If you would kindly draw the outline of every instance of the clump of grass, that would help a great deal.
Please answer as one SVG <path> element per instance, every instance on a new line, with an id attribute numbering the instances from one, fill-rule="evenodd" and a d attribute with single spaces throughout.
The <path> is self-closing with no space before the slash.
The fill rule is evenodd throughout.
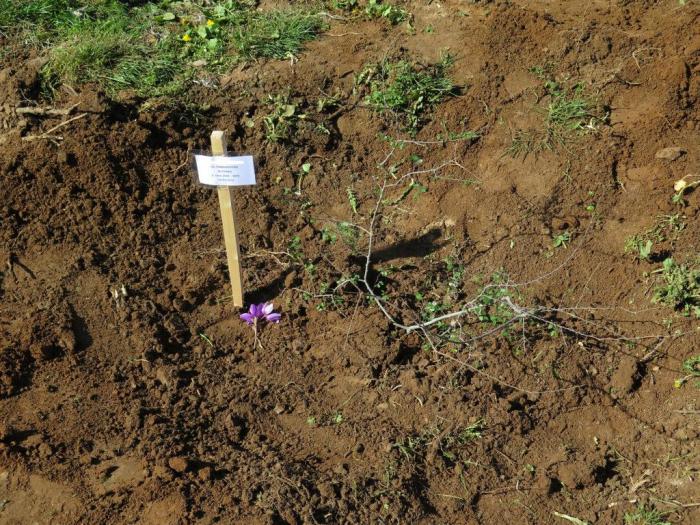
<path id="1" fill-rule="evenodd" d="M 692 312 L 696 317 L 700 317 L 700 269 L 694 268 L 690 268 L 685 265 L 677 264 L 672 258 L 668 258 L 663 261 L 662 269 L 658 270 L 663 280 L 663 284 L 657 287 L 654 294 L 653 301 L 667 305 L 681 311 L 688 316 Z"/>
<path id="2" fill-rule="evenodd" d="M 652 507 L 648 508 L 640 504 L 634 512 L 625 513 L 624 520 L 625 525 L 671 525 L 669 521 L 665 521 L 665 514 Z"/>
<path id="3" fill-rule="evenodd" d="M 290 9 L 256 14 L 252 0 L 219 0 L 208 2 L 123 2 L 115 0 L 0 0 L 0 28 L 11 44 L 43 49 L 48 60 L 44 70 L 45 93 L 50 94 L 51 88 L 63 82 L 71 84 L 94 83 L 105 89 L 108 95 L 114 97 L 125 90 L 145 98 L 180 95 L 196 76 L 204 83 L 208 81 L 206 70 L 215 71 L 232 62 L 257 58 L 288 58 L 298 53 L 305 42 L 316 37 L 323 26 L 320 16 L 304 11 Z"/>
<path id="4" fill-rule="evenodd" d="M 153 41 L 148 44 L 142 36 L 153 20 L 149 13 L 142 10 L 130 11 L 119 2 L 105 2 L 100 11 L 81 15 L 79 19 L 58 29 L 57 43 L 49 52 L 49 60 L 43 72 L 44 78 L 54 82 L 81 83 L 95 83 L 103 86 L 109 95 L 114 96 L 121 90 L 130 89 L 145 97 L 173 94 L 180 91 L 185 69 L 175 38 L 168 33 L 153 36 Z"/>
<path id="5" fill-rule="evenodd" d="M 455 93 L 455 87 L 447 74 L 453 62 L 451 55 L 445 55 L 438 63 L 427 67 L 419 67 L 405 60 L 394 62 L 385 61 L 368 67 L 358 76 L 357 83 L 369 86 L 369 93 L 365 99 L 366 106 L 383 115 L 388 115 L 404 122 L 406 130 L 414 135 L 423 123 L 425 114 L 441 101 Z"/>
<path id="6" fill-rule="evenodd" d="M 286 59 L 297 55 L 305 43 L 316 38 L 324 26 L 321 18 L 317 15 L 312 13 L 289 10 L 284 10 L 256 15 L 250 20 L 236 29 L 233 40 L 234 45 L 241 57 L 245 59 L 266 58 Z"/>
<path id="7" fill-rule="evenodd" d="M 7 32 L 16 32 L 22 30 L 27 24 L 47 29 L 51 29 L 69 22 L 76 16 L 70 10 L 79 8 L 81 3 L 69 0 L 0 0 L 0 28 Z"/>
<path id="8" fill-rule="evenodd" d="M 417 435 L 408 436 L 394 443 L 393 447 L 397 449 L 405 459 L 410 461 L 419 456 L 424 454 L 429 445 L 434 443 L 441 456 L 446 460 L 451 461 L 456 461 L 459 457 L 460 449 L 472 441 L 482 438 L 486 428 L 485 422 L 482 418 L 473 423 L 449 433 L 445 433 L 437 426 L 432 426 L 427 428 Z"/>
<path id="9" fill-rule="evenodd" d="M 551 99 L 547 107 L 546 119 L 548 124 L 553 130 L 553 132 L 561 132 L 582 131 L 590 118 L 594 118 L 592 112 L 592 105 L 588 98 L 584 95 L 584 88 L 582 84 L 575 84 L 572 88 L 554 81 L 550 81 L 545 84 L 546 90 Z"/>
<path id="10" fill-rule="evenodd" d="M 586 93 L 583 84 L 578 83 L 571 85 L 553 80 L 546 80 L 543 87 L 544 91 L 544 97 L 548 99 L 548 103 L 544 111 L 544 121 L 541 129 L 524 130 L 519 129 L 514 132 L 510 146 L 506 150 L 506 154 L 515 158 L 533 153 L 536 154 L 545 150 L 552 150 L 557 146 L 565 143 L 574 135 L 596 130 L 598 126 L 605 119 L 597 115 L 594 102 Z M 538 77 L 544 80 L 549 70 L 544 68 L 531 68 L 530 71 Z"/>

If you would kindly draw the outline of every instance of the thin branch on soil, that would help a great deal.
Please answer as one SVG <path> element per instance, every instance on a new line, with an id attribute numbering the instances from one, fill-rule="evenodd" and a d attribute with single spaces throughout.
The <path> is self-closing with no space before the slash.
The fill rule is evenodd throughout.
<path id="1" fill-rule="evenodd" d="M 63 140 L 63 136 L 52 135 L 53 132 L 77 120 L 88 116 L 88 113 L 83 113 L 65 121 L 58 125 L 53 127 L 39 135 L 31 135 L 23 137 L 22 138 L 23 141 L 29 141 L 45 139 L 50 140 Z"/>
<path id="2" fill-rule="evenodd" d="M 50 117 L 53 116 L 69 116 L 79 104 L 75 104 L 68 108 L 59 109 L 48 107 L 50 108 L 34 107 L 18 107 L 14 110 L 16 114 L 21 115 L 44 116 Z"/>

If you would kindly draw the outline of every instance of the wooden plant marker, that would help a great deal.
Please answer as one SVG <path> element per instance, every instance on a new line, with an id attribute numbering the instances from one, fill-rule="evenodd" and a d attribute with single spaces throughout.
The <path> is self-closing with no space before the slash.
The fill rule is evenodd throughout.
<path id="1" fill-rule="evenodd" d="M 244 307 L 243 298 L 243 288 L 239 244 L 239 232 L 232 204 L 233 198 L 233 186 L 256 184 L 252 156 L 227 157 L 227 141 L 225 132 L 218 130 L 212 132 L 211 137 L 212 156 L 195 155 L 199 180 L 203 184 L 217 187 L 229 273 L 232 289 L 232 298 L 234 307 L 240 308 Z"/>

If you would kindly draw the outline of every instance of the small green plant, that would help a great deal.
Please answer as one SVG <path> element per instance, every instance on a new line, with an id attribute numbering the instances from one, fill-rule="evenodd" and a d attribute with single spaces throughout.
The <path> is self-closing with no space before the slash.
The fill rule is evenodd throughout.
<path id="1" fill-rule="evenodd" d="M 299 236 L 294 236 L 289 242 L 287 248 L 287 252 L 292 261 L 299 264 L 303 261 L 304 256 L 301 243 Z"/>
<path id="2" fill-rule="evenodd" d="M 681 311 L 688 316 L 692 312 L 696 317 L 700 317 L 700 270 L 677 264 L 672 258 L 666 258 L 662 264 L 662 268 L 655 272 L 660 273 L 664 283 L 656 288 L 653 298 L 654 302 L 661 303 Z"/>
<path id="3" fill-rule="evenodd" d="M 347 191 L 348 200 L 350 207 L 352 211 L 355 216 L 358 212 L 358 202 L 356 193 L 355 193 L 351 187 L 349 187 L 345 190 Z"/>
<path id="4" fill-rule="evenodd" d="M 272 108 L 271 112 L 263 117 L 263 121 L 266 129 L 266 139 L 271 142 L 286 142 L 291 140 L 298 127 L 299 123 L 306 119 L 306 115 L 299 112 L 297 105 L 292 103 L 288 94 L 283 95 L 268 95 L 267 104 Z"/>
<path id="5" fill-rule="evenodd" d="M 445 55 L 439 63 L 426 67 L 419 67 L 405 60 L 394 62 L 384 61 L 379 64 L 365 68 L 358 78 L 356 83 L 369 86 L 369 93 L 365 98 L 366 105 L 381 115 L 388 115 L 404 122 L 405 127 L 412 135 L 416 133 L 423 122 L 425 113 L 447 97 L 454 94 L 455 88 L 447 73 L 453 61 L 450 55 Z"/>
<path id="6" fill-rule="evenodd" d="M 456 299 L 462 288 L 464 278 L 465 270 L 464 266 L 455 262 L 452 258 L 448 258 L 444 261 L 449 275 L 447 283 L 449 296 L 453 299 Z"/>
<path id="7" fill-rule="evenodd" d="M 566 248 L 571 239 L 571 235 L 567 230 L 555 236 L 552 243 L 554 248 L 558 248 L 561 247 Z"/>
<path id="8" fill-rule="evenodd" d="M 685 373 L 685 376 L 675 380 L 674 387 L 679 388 L 688 381 L 693 378 L 700 379 L 700 354 L 689 358 L 684 361 L 681 367 L 681 371 Z M 700 387 L 700 380 L 696 382 L 696 386 Z"/>
<path id="9" fill-rule="evenodd" d="M 648 508 L 643 505 L 639 505 L 635 511 L 625 513 L 624 519 L 625 525 L 671 525 L 670 522 L 664 520 L 666 514 L 659 511 L 653 507 Z"/>
<path id="10" fill-rule="evenodd" d="M 326 243 L 330 244 L 334 244 L 337 240 L 337 235 L 333 229 L 329 226 L 325 226 L 321 231 L 321 240 Z"/>
<path id="11" fill-rule="evenodd" d="M 354 253 L 357 249 L 357 245 L 359 238 L 359 233 L 357 227 L 348 222 L 342 221 L 337 224 L 337 229 L 338 233 L 345 244 L 350 247 Z"/>
<path id="12" fill-rule="evenodd" d="M 365 16 L 370 19 L 383 19 L 389 21 L 392 25 L 396 25 L 406 20 L 410 20 L 411 16 L 409 12 L 403 8 L 382 0 L 366 0 L 363 11 Z M 334 0 L 333 7 L 340 10 L 353 12 L 362 9 L 359 0 Z"/>
<path id="13" fill-rule="evenodd" d="M 396 25 L 410 18 L 410 13 L 402 8 L 380 0 L 369 0 L 365 8 L 365 12 L 369 18 L 382 18 L 388 21 L 393 25 Z"/>
<path id="14" fill-rule="evenodd" d="M 637 260 L 650 260 L 652 254 L 652 250 L 655 243 L 661 243 L 669 239 L 674 241 L 685 227 L 684 217 L 679 214 L 663 215 L 657 216 L 654 226 L 641 233 L 633 235 L 627 238 L 625 242 L 624 249 L 624 254 L 632 254 Z"/>
<path id="15" fill-rule="evenodd" d="M 457 434 L 456 439 L 457 442 L 462 445 L 474 440 L 482 438 L 483 434 L 486 429 L 485 422 L 483 419 L 480 419 L 475 422 L 469 425 L 463 429 Z"/>
<path id="16" fill-rule="evenodd" d="M 507 286 L 507 275 L 499 271 L 493 274 L 488 285 L 484 287 L 478 297 L 476 306 L 474 312 L 479 322 L 493 326 L 501 326 L 505 324 L 513 318 L 515 314 L 510 307 L 503 303 L 503 299 L 513 295 L 514 290 Z"/>
<path id="17" fill-rule="evenodd" d="M 298 196 L 302 194 L 302 185 L 304 177 L 310 173 L 312 168 L 311 163 L 303 163 L 301 169 L 301 170 L 297 176 L 297 187 L 294 193 Z"/>
<path id="18" fill-rule="evenodd" d="M 692 177 L 696 177 L 696 175 L 686 175 L 686 176 L 678 180 L 674 184 L 674 190 L 675 192 L 672 198 L 672 202 L 679 205 L 683 206 L 687 204 L 684 195 L 689 191 L 700 184 L 700 180 L 696 180 L 691 182 L 687 182 L 685 178 Z"/>
<path id="19" fill-rule="evenodd" d="M 635 235 L 628 238 L 625 243 L 624 250 L 624 254 L 633 254 L 637 260 L 643 260 L 648 261 L 652 252 L 653 242 L 651 239 L 646 239 L 639 235 Z"/>

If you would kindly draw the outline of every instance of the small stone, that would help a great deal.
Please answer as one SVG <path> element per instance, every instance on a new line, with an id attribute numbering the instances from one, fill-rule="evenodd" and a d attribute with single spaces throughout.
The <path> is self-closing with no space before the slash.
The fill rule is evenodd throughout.
<path id="1" fill-rule="evenodd" d="M 283 414 L 286 410 L 284 406 L 280 404 L 276 404 L 273 410 L 278 415 L 279 415 Z"/>
<path id="2" fill-rule="evenodd" d="M 44 442 L 40 444 L 38 448 L 38 452 L 40 457 L 45 459 L 51 456 L 53 453 L 52 447 L 48 444 Z"/>
<path id="3" fill-rule="evenodd" d="M 478 253 L 482 253 L 486 252 L 491 249 L 491 244 L 487 242 L 483 241 L 478 241 L 475 246 L 475 248 Z"/>
<path id="4" fill-rule="evenodd" d="M 188 469 L 189 465 L 189 460 L 184 457 L 173 457 L 168 460 L 168 464 L 171 469 L 179 473 L 184 473 Z"/>
<path id="5" fill-rule="evenodd" d="M 212 468 L 208 466 L 203 468 L 202 468 L 198 471 L 198 475 L 199 479 L 203 481 L 207 481 L 211 479 L 212 475 Z"/>
<path id="6" fill-rule="evenodd" d="M 156 371 L 155 375 L 157 380 L 164 386 L 169 387 L 172 382 L 168 368 L 163 367 L 159 367 Z"/>
<path id="7" fill-rule="evenodd" d="M 656 152 L 655 157 L 658 159 L 673 161 L 677 159 L 686 152 L 685 150 L 679 147 L 669 147 L 660 150 Z"/>
<path id="8" fill-rule="evenodd" d="M 199 59 L 191 63 L 192 66 L 195 67 L 202 67 L 207 65 L 208 64 L 207 60 L 203 59 Z"/>

